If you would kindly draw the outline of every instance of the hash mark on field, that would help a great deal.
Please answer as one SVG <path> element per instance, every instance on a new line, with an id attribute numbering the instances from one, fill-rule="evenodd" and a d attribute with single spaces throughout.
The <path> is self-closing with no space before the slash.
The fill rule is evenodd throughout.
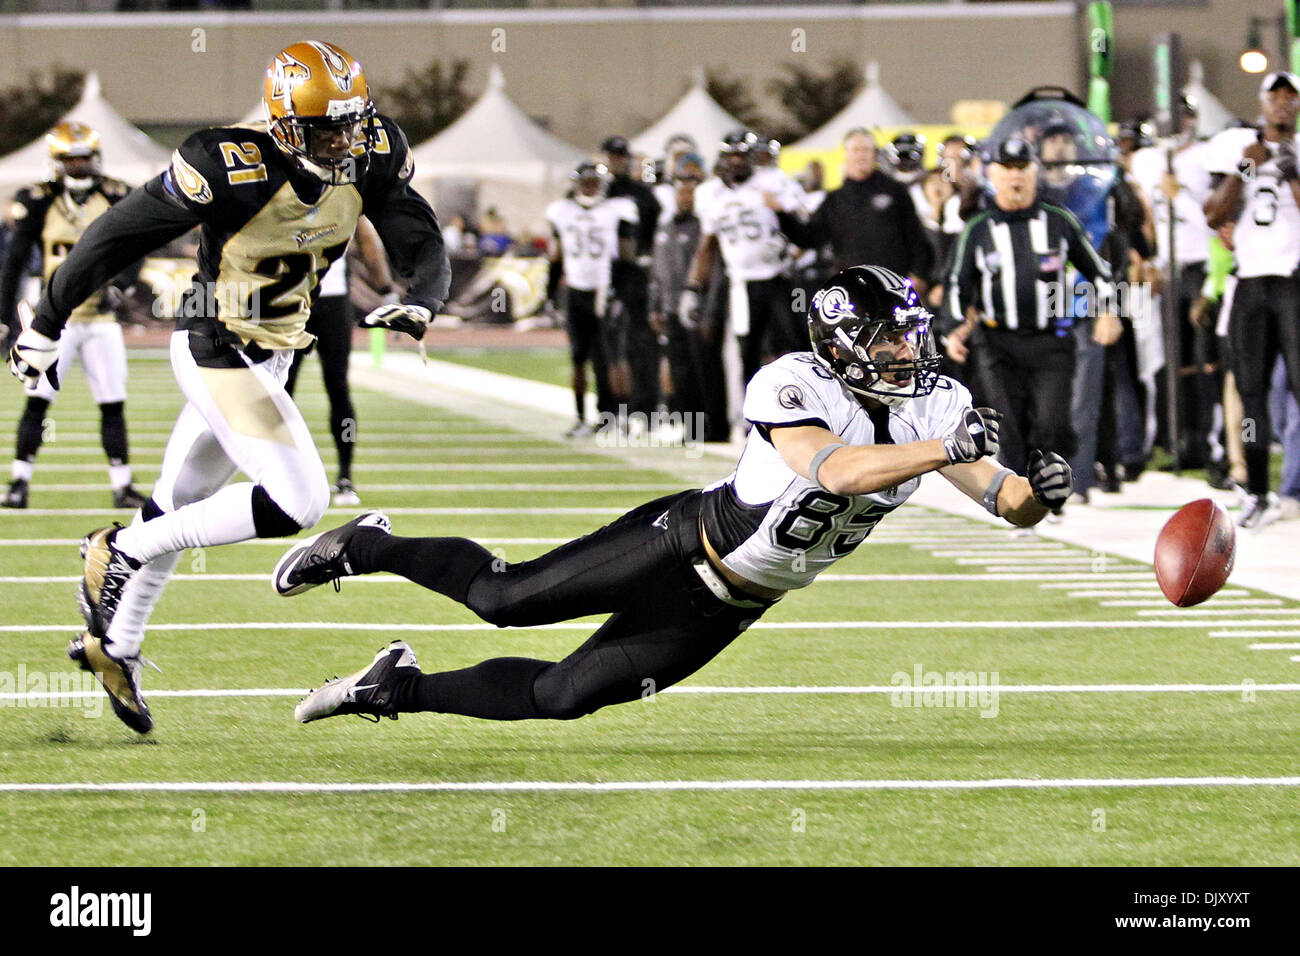
<path id="1" fill-rule="evenodd" d="M 245 792 L 302 793 L 429 792 L 446 791 L 477 792 L 535 792 L 558 791 L 603 792 L 671 791 L 733 791 L 847 790 L 870 791 L 937 790 L 966 791 L 1032 789 L 1099 789 L 1249 787 L 1300 787 L 1300 776 L 1247 777 L 1206 777 L 1018 779 L 1014 778 L 951 780 L 886 779 L 802 780 L 545 781 L 351 782 L 282 782 L 260 781 L 234 782 L 159 782 L 147 781 L 104 783 L 0 783 L 0 792 L 172 792 L 241 793 Z"/>

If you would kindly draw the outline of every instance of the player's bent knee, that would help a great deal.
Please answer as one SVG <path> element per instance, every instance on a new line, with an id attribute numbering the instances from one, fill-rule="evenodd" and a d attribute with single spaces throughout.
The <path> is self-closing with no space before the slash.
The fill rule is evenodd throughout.
<path id="1" fill-rule="evenodd" d="M 287 512 L 271 497 L 261 485 L 256 485 L 252 493 L 252 510 L 255 530 L 258 537 L 263 538 L 291 536 L 306 528 L 315 524 L 319 518 L 319 514 L 309 523 L 303 523 Z"/>

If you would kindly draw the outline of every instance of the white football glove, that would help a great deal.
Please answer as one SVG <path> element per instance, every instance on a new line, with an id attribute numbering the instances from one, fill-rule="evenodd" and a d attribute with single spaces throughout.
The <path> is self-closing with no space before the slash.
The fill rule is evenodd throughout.
<path id="1" fill-rule="evenodd" d="M 692 288 L 684 288 L 680 294 L 678 305 L 678 318 L 684 328 L 693 330 L 699 325 L 701 298 L 699 291 Z"/>
<path id="2" fill-rule="evenodd" d="M 55 366 L 58 356 L 58 341 L 30 328 L 25 328 L 18 334 L 8 355 L 8 366 L 13 375 L 29 383 L 39 379 L 42 373 L 47 374 L 52 387 L 58 388 L 57 374 Z"/>
<path id="3" fill-rule="evenodd" d="M 378 327 L 408 334 L 417 341 L 421 341 L 429 324 L 434 316 L 431 310 L 423 306 L 397 303 L 389 303 L 380 306 L 372 311 L 360 322 L 360 326 L 371 328 Z"/>

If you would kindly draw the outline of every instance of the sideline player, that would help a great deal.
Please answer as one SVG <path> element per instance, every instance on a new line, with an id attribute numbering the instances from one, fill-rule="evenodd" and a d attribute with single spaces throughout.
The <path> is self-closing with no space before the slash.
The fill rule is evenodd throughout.
<path id="1" fill-rule="evenodd" d="M 1 504 L 9 508 L 26 508 L 37 454 L 43 441 L 45 416 L 74 360 L 79 359 L 100 412 L 101 443 L 107 457 L 113 508 L 140 508 L 146 500 L 132 485 L 125 414 L 127 363 L 123 334 L 106 291 L 100 289 L 70 312 L 68 333 L 62 339 L 58 361 L 50 373 L 27 383 L 27 402 L 19 423 L 10 484 Z M 13 230 L 0 275 L 0 318 L 11 327 L 15 338 L 21 329 L 15 311 L 20 283 L 33 248 L 39 246 L 45 283 L 92 222 L 131 191 L 125 183 L 102 175 L 98 132 L 84 123 L 63 121 L 45 135 L 53 177 L 19 191 L 10 208 Z M 118 284 L 132 278 L 130 271 L 116 280 Z"/>
<path id="2" fill-rule="evenodd" d="M 294 716 L 304 722 L 347 713 L 396 717 L 397 713 L 430 711 L 504 720 L 536 718 L 571 719 L 676 683 L 703 667 L 789 590 L 801 587 L 858 546 L 878 522 L 915 492 L 922 474 L 934 471 L 1014 525 L 1031 527 L 1066 499 L 1072 486 L 1069 466 L 1055 454 L 1034 453 L 1028 480 L 998 466 L 996 414 L 973 408 L 966 388 L 940 375 L 928 313 L 907 280 L 881 267 L 857 266 L 836 275 L 817 292 L 807 318 L 814 352 L 789 353 L 763 368 L 749 385 L 743 413 L 753 425 L 734 474 L 702 490 L 685 491 L 644 504 L 606 527 L 531 561 L 505 565 L 478 544 L 462 538 L 392 537 L 387 516 L 373 511 L 290 549 L 275 567 L 272 587 L 285 597 L 348 575 L 388 570 L 454 599 L 497 626 L 535 626 L 596 614 L 612 614 L 587 642 L 560 662 L 503 657 L 450 673 L 421 673 L 409 645 L 395 641 L 357 674 L 327 683 L 299 703 Z"/>
<path id="3" fill-rule="evenodd" d="M 586 366 L 589 361 L 595 376 L 598 410 L 602 415 L 617 416 L 616 402 L 629 400 L 630 385 L 623 348 L 617 338 L 618 330 L 610 315 L 609 305 L 615 260 L 634 261 L 639 214 L 636 204 L 627 197 L 608 197 L 609 175 L 605 166 L 583 161 L 572 174 L 572 194 L 548 205 L 545 215 L 553 230 L 551 261 L 562 265 L 551 273 L 558 279 L 562 271 L 565 288 L 565 312 L 572 364 L 572 382 L 577 418 L 567 437 L 583 437 L 593 430 L 585 420 Z"/>
<path id="4" fill-rule="evenodd" d="M 128 262 L 199 224 L 202 228 L 196 280 L 183 298 L 171 347 L 172 370 L 187 401 L 170 438 L 154 493 L 129 527 L 98 528 L 85 538 L 81 603 L 88 630 L 69 646 L 69 655 L 101 680 L 120 719 L 143 734 L 153 722 L 141 689 L 141 647 L 148 618 L 183 550 L 294 534 L 317 523 L 329 503 L 329 481 L 304 419 L 282 386 L 295 350 L 313 341 L 305 328 L 319 279 L 345 249 L 363 211 L 377 229 L 407 291 L 402 304 L 385 304 L 361 323 L 407 332 L 419 339 L 449 291 L 449 266 L 437 220 L 429 204 L 408 186 L 414 169 L 405 136 L 391 119 L 376 115 L 360 64 L 336 45 L 302 41 L 279 52 L 266 70 L 264 103 L 268 128 L 219 128 L 194 133 L 174 154 L 170 169 L 115 206 L 92 226 L 48 285 L 31 327 L 20 334 L 9 359 L 14 374 L 33 379 L 52 364 L 71 308 Z M 226 484 L 238 469 L 250 481 Z"/>

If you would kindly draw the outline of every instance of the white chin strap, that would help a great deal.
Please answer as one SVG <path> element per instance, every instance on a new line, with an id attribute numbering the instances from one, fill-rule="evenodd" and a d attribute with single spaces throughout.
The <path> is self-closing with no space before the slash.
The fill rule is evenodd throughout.
<path id="1" fill-rule="evenodd" d="M 904 386 L 895 386 L 879 380 L 872 385 L 871 390 L 864 388 L 855 388 L 850 386 L 850 390 L 861 396 L 869 398 L 889 407 L 899 407 L 916 397 L 914 382 Z"/>
<path id="2" fill-rule="evenodd" d="M 574 198 L 577 203 L 585 208 L 591 208 L 598 204 L 603 200 L 604 196 L 600 194 L 591 195 L 587 195 L 580 193 L 576 193 Z"/>
<path id="3" fill-rule="evenodd" d="M 76 178 L 64 175 L 63 180 L 66 189 L 73 191 L 84 191 L 90 189 L 94 184 L 94 176 Z"/>

